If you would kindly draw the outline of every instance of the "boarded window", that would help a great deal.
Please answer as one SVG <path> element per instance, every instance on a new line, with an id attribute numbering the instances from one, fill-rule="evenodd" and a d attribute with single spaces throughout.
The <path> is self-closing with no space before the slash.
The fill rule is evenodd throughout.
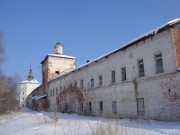
<path id="1" fill-rule="evenodd" d="M 143 59 L 142 59 L 138 61 L 138 65 L 139 73 L 139 77 L 145 76 L 144 75 L 144 63 Z"/>
<path id="2" fill-rule="evenodd" d="M 112 111 L 113 113 L 117 113 L 117 101 L 112 101 Z"/>
<path id="3" fill-rule="evenodd" d="M 145 110 L 144 109 L 144 98 L 138 98 L 137 101 L 137 113 L 140 114 L 144 114 Z"/>
<path id="4" fill-rule="evenodd" d="M 122 81 L 125 81 L 126 79 L 126 67 L 122 67 L 124 68 L 121 68 L 122 76 Z"/>
<path id="5" fill-rule="evenodd" d="M 163 65 L 162 54 L 160 53 L 161 54 L 157 54 L 155 55 L 156 69 L 156 73 L 159 74 L 157 73 L 162 73 L 163 71 Z"/>

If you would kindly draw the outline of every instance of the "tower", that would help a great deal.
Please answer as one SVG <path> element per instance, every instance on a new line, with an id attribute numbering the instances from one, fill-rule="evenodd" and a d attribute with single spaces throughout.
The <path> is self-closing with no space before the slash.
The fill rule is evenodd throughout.
<path id="1" fill-rule="evenodd" d="M 21 82 L 20 85 L 20 107 L 25 107 L 26 105 L 26 99 L 29 94 L 36 88 L 40 85 L 39 84 L 35 79 L 33 76 L 33 73 L 31 67 L 30 70 L 26 80 Z"/>
<path id="2" fill-rule="evenodd" d="M 42 65 L 42 90 L 46 91 L 48 81 L 49 81 L 57 76 L 61 75 L 62 74 L 69 71 L 70 70 L 75 68 L 76 62 L 76 58 L 71 56 L 63 55 L 63 50 L 64 46 L 60 43 L 58 41 L 54 47 L 54 54 L 48 54 L 41 63 Z"/>

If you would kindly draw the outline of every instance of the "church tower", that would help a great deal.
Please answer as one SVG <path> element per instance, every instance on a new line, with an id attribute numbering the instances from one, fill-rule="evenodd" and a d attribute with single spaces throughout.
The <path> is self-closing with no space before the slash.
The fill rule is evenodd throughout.
<path id="1" fill-rule="evenodd" d="M 26 80 L 21 82 L 20 85 L 20 107 L 26 107 L 26 99 L 29 94 L 36 88 L 40 85 L 39 84 L 35 79 L 33 76 L 33 73 L 31 67 L 30 70 Z"/>

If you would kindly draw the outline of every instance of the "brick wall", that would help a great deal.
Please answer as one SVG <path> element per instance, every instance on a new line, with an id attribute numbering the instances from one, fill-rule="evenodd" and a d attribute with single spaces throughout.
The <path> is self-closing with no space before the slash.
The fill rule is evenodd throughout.
<path id="1" fill-rule="evenodd" d="M 180 29 L 176 28 L 173 28 L 172 31 L 172 33 L 174 45 L 176 56 L 176 66 L 179 67 L 180 67 Z"/>

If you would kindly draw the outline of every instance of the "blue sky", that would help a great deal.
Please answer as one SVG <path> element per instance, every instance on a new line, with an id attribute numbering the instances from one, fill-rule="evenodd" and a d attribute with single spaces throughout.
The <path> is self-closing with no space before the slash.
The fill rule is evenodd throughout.
<path id="1" fill-rule="evenodd" d="M 6 62 L 1 67 L 4 73 L 8 75 L 12 75 L 17 72 L 20 74 L 22 80 L 25 80 L 28 74 L 30 66 L 32 67 L 35 78 L 41 83 L 41 66 L 40 62 L 44 59 L 47 54 L 54 53 L 54 46 L 58 41 L 64 45 L 64 54 L 77 57 L 77 66 L 84 64 L 87 59 L 93 59 L 118 48 L 127 43 L 131 40 L 165 23 L 173 19 L 180 17 L 180 0 L 0 0 L 0 30 L 4 36 L 3 41 L 6 51 Z"/>

